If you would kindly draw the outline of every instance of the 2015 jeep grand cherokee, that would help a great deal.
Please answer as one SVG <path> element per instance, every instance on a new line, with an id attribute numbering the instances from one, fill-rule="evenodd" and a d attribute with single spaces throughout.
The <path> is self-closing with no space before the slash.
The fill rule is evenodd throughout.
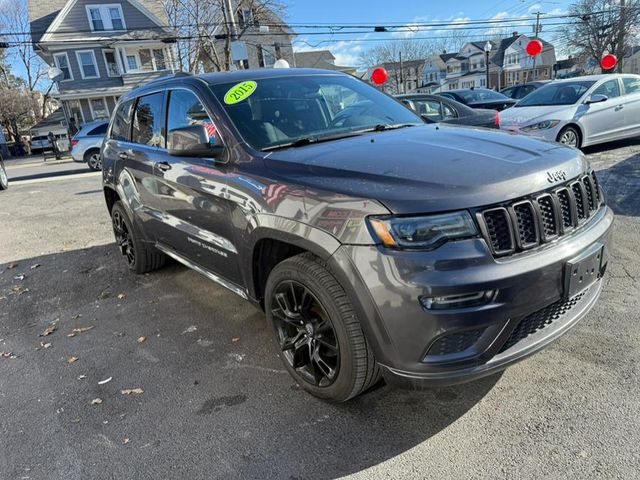
<path id="1" fill-rule="evenodd" d="M 594 305 L 600 293 L 613 215 L 606 205 L 596 177 L 578 149 L 494 131 L 424 124 L 418 116 L 391 98 L 351 76 L 319 70 L 263 70 L 192 76 L 179 75 L 149 84 L 121 98 L 102 148 L 104 191 L 117 242 L 131 269 L 139 274 L 159 268 L 167 255 L 264 308 L 285 367 L 302 387 L 319 397 L 342 402 L 369 388 L 383 376 L 387 382 L 414 387 L 451 384 L 489 375 L 543 348 L 573 326 Z"/>

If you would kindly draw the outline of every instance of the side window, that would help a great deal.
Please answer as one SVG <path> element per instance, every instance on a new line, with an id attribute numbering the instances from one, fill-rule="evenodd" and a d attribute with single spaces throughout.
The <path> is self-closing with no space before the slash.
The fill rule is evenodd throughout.
<path id="1" fill-rule="evenodd" d="M 206 129 L 209 136 L 209 143 L 216 144 L 218 136 L 216 128 L 202 104 L 196 96 L 192 92 L 185 90 L 175 90 L 170 92 L 169 104 L 167 118 L 167 132 L 180 128 L 196 125 L 203 125 Z"/>
<path id="2" fill-rule="evenodd" d="M 93 136 L 94 135 L 101 135 L 99 136 L 105 135 L 108 127 L 108 124 L 104 124 L 97 127 L 90 131 L 87 135 Z"/>
<path id="3" fill-rule="evenodd" d="M 500 93 L 502 93 L 506 96 L 513 98 L 515 98 L 514 93 L 515 87 L 511 87 L 506 89 L 505 89 Z"/>
<path id="4" fill-rule="evenodd" d="M 535 87 L 534 87 L 530 85 L 528 86 L 521 86 L 518 92 L 518 94 L 516 98 L 519 99 L 523 98 L 530 93 L 535 90 Z"/>
<path id="5" fill-rule="evenodd" d="M 619 84 L 617 79 L 614 79 L 607 81 L 598 87 L 592 94 L 593 95 L 602 94 L 600 95 L 605 95 L 609 98 L 612 98 L 620 96 L 620 91 Z"/>
<path id="6" fill-rule="evenodd" d="M 157 93 L 145 96 L 139 98 L 134 112 L 132 134 L 132 142 L 145 145 L 164 148 L 164 129 L 162 123 L 162 118 L 164 98 L 164 93 Z"/>
<path id="7" fill-rule="evenodd" d="M 626 77 L 622 79 L 624 85 L 625 93 L 628 94 L 640 93 L 640 78 Z"/>
<path id="8" fill-rule="evenodd" d="M 441 103 L 437 101 L 429 100 L 419 100 L 415 102 L 416 106 L 420 115 L 425 115 L 430 119 L 434 121 L 438 121 L 442 119 L 440 108 Z"/>
<path id="9" fill-rule="evenodd" d="M 110 135 L 111 139 L 122 141 L 129 141 L 130 137 L 131 123 L 131 113 L 133 102 L 133 100 L 129 100 L 119 105 L 113 119 Z"/>
<path id="10" fill-rule="evenodd" d="M 443 103 L 442 106 L 442 114 L 443 120 L 447 120 L 455 118 L 457 118 L 457 114 L 455 110 L 447 105 Z"/>

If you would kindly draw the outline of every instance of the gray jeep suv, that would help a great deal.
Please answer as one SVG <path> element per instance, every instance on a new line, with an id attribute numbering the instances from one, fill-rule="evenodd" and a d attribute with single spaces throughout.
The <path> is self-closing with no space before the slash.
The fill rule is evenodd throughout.
<path id="1" fill-rule="evenodd" d="M 391 97 L 348 75 L 320 70 L 294 69 L 262 69 L 192 76 L 182 74 L 152 82 L 121 97 L 102 148 L 104 192 L 117 243 L 131 270 L 141 274 L 161 267 L 170 256 L 263 309 L 274 331 L 274 340 L 285 367 L 302 387 L 318 397 L 343 402 L 376 384 L 382 376 L 390 384 L 413 387 L 454 384 L 494 373 L 548 345 L 578 322 L 596 302 L 601 289 L 613 216 L 593 171 L 577 149 L 502 132 L 423 123 L 422 119 Z"/>

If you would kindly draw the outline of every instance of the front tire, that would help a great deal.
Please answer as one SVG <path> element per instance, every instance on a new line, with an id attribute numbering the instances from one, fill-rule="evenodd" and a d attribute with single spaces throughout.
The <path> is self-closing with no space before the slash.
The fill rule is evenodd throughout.
<path id="1" fill-rule="evenodd" d="M 8 178 L 4 164 L 0 158 L 0 191 L 2 190 L 6 190 L 8 187 Z"/>
<path id="2" fill-rule="evenodd" d="M 90 169 L 93 171 L 102 171 L 102 166 L 100 152 L 98 149 L 91 149 L 86 152 L 84 156 L 85 161 Z"/>
<path id="3" fill-rule="evenodd" d="M 344 402 L 368 389 L 380 380 L 380 371 L 350 300 L 341 285 L 323 263 L 311 254 L 301 254 L 283 261 L 273 269 L 267 281 L 265 297 L 265 308 L 268 321 L 273 326 L 277 346 L 286 369 L 301 387 L 316 397 L 336 402 Z"/>
<path id="4" fill-rule="evenodd" d="M 581 135 L 577 128 L 573 126 L 567 126 L 562 129 L 558 135 L 556 141 L 563 144 L 574 147 L 579 149 L 581 146 Z"/>
<path id="5" fill-rule="evenodd" d="M 152 246 L 142 241 L 136 234 L 135 230 L 121 201 L 118 201 L 113 205 L 111 214 L 114 233 L 116 239 L 116 243 L 127 262 L 128 268 L 135 273 L 141 274 L 153 271 L 158 269 L 164 265 L 166 258 L 164 254 L 160 252 Z"/>

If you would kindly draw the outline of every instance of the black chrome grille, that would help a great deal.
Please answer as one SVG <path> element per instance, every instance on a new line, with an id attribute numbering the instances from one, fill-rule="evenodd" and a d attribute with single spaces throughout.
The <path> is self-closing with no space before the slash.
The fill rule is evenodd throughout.
<path id="1" fill-rule="evenodd" d="M 587 289 L 571 298 L 558 301 L 524 318 L 517 326 L 511 334 L 499 352 L 501 353 L 510 348 L 520 341 L 552 324 L 568 312 L 585 296 L 589 289 Z"/>
<path id="2" fill-rule="evenodd" d="M 545 240 L 548 240 L 558 235 L 559 231 L 559 224 L 553 197 L 549 194 L 545 194 L 537 197 L 537 202 L 539 209 L 542 228 L 542 233 Z"/>
<path id="3" fill-rule="evenodd" d="M 594 212 L 599 209 L 602 203 L 602 197 L 594 171 L 563 186 L 550 189 L 533 198 L 518 199 L 508 204 L 486 209 L 479 212 L 478 217 L 483 235 L 489 244 L 494 255 L 502 256 L 533 248 L 566 234 L 583 223 Z"/>
<path id="4" fill-rule="evenodd" d="M 427 356 L 441 356 L 459 353 L 473 346 L 479 339 L 485 329 L 485 328 L 473 330 L 453 333 L 444 335 L 438 339 L 432 344 L 427 353 Z"/>

